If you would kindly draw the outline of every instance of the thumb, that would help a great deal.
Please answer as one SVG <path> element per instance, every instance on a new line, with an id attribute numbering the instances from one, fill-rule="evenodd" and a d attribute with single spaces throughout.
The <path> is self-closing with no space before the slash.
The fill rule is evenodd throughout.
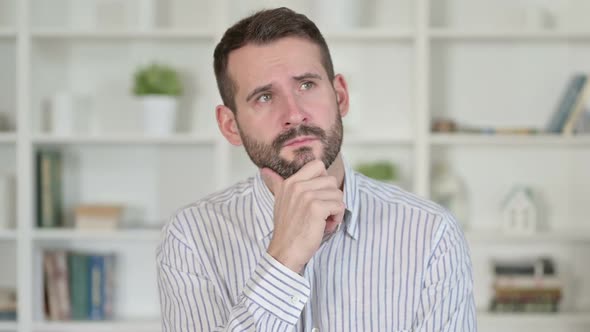
<path id="1" fill-rule="evenodd" d="M 271 169 L 266 167 L 261 169 L 261 174 L 265 182 L 273 194 L 276 194 L 282 184 L 284 180 L 280 175 Z"/>

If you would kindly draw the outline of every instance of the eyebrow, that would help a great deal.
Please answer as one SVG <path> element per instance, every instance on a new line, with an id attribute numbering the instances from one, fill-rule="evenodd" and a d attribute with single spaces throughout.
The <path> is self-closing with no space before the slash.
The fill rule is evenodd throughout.
<path id="1" fill-rule="evenodd" d="M 266 85 L 255 88 L 252 92 L 250 92 L 246 98 L 246 102 L 249 102 L 253 97 L 259 93 L 270 90 L 272 88 L 272 84 L 266 84 Z M 296 76 L 292 76 L 294 81 L 299 81 L 309 79 L 314 79 L 321 80 L 322 78 L 320 75 L 313 73 L 308 72 L 301 75 Z"/>

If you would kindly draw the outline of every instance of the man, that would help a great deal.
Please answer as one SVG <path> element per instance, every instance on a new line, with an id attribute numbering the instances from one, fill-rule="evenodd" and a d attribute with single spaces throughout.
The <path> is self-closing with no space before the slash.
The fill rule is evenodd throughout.
<path id="1" fill-rule="evenodd" d="M 377 182 L 354 172 L 343 160 L 340 151 L 343 133 L 341 118 L 347 114 L 349 106 L 347 85 L 343 76 L 334 74 L 328 47 L 316 26 L 304 16 L 285 8 L 257 12 L 229 28 L 215 49 L 214 68 L 223 104 L 216 108 L 217 123 L 222 133 L 231 144 L 244 146 L 250 158 L 261 170 L 256 176 L 179 210 L 165 227 L 157 256 L 164 331 L 476 331 L 471 264 L 467 246 L 462 233 L 453 217 L 441 207 L 393 186 Z"/>

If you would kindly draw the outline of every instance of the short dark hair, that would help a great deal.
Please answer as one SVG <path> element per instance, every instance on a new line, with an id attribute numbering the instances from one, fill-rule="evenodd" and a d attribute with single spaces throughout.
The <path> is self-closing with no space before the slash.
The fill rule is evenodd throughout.
<path id="1" fill-rule="evenodd" d="M 290 9 L 283 7 L 274 9 L 263 10 L 256 13 L 239 21 L 227 30 L 216 47 L 214 53 L 214 69 L 218 87 L 223 103 L 235 113 L 236 107 L 234 98 L 237 89 L 236 82 L 231 79 L 227 70 L 229 55 L 232 51 L 242 47 L 249 43 L 264 45 L 285 37 L 295 36 L 305 38 L 318 45 L 321 53 L 321 60 L 330 81 L 334 80 L 334 71 L 331 56 L 326 41 L 317 27 L 309 18 Z"/>

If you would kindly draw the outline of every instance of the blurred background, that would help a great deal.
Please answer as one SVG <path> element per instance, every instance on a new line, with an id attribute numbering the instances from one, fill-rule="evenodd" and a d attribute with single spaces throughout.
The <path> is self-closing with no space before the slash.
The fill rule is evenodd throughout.
<path id="1" fill-rule="evenodd" d="M 231 147 L 218 132 L 213 109 L 220 102 L 212 69 L 213 49 L 228 26 L 259 8 L 287 6 L 312 18 L 324 33 L 330 47 L 336 71 L 348 78 L 352 110 L 345 119 L 344 158 L 360 172 L 432 199 L 450 209 L 462 225 L 472 253 L 479 331 L 590 331 L 590 217 L 590 80 L 590 0 L 217 0 L 0 0 L 0 331 L 160 331 L 155 256 L 161 226 L 176 209 L 257 172 L 242 149 Z"/>

